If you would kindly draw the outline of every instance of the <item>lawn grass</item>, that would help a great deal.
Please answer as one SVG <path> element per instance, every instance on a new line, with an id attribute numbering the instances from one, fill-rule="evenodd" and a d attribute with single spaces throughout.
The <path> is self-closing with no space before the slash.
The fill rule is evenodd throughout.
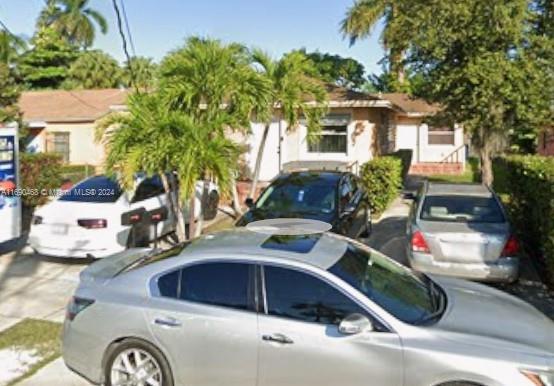
<path id="1" fill-rule="evenodd" d="M 90 165 L 62 165 L 62 180 L 68 180 L 75 184 L 76 183 L 88 177 L 95 175 L 95 168 Z"/>
<path id="2" fill-rule="evenodd" d="M 0 350 L 11 348 L 23 350 L 36 350 L 37 354 L 41 357 L 41 360 L 31 366 L 25 374 L 9 382 L 8 385 L 13 385 L 34 374 L 41 368 L 61 355 L 60 339 L 62 327 L 60 323 L 31 319 L 25 319 L 0 333 Z"/>

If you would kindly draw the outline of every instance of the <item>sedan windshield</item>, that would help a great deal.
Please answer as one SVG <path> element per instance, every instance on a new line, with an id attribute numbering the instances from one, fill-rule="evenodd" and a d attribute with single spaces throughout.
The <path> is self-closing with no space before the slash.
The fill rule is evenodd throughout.
<path id="1" fill-rule="evenodd" d="M 376 252 L 364 247 L 353 244 L 349 244 L 348 248 L 340 260 L 331 267 L 329 271 L 344 280 L 392 315 L 401 321 L 411 324 L 424 324 L 441 316 L 445 306 L 444 296 L 431 280 L 424 276 L 420 278 L 407 269 Z"/>
<path id="2" fill-rule="evenodd" d="M 331 213 L 335 210 L 336 198 L 336 188 L 334 185 L 314 184 L 298 185 L 294 184 L 284 184 L 280 185 L 276 184 L 269 187 L 262 195 L 256 204 L 256 208 L 266 210 L 284 212 L 309 213 Z"/>

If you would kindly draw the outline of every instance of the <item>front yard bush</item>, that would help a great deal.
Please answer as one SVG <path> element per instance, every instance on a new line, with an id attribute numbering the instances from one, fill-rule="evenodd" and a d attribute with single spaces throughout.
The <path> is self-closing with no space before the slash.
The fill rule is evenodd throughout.
<path id="1" fill-rule="evenodd" d="M 516 234 L 528 255 L 535 259 L 543 269 L 541 273 L 550 285 L 554 285 L 554 158 L 535 156 L 511 156 L 496 159 L 493 164 L 494 178 L 494 188 L 505 200 Z"/>
<path id="2" fill-rule="evenodd" d="M 390 154 L 392 156 L 397 158 L 401 160 L 402 166 L 402 173 L 401 171 L 402 180 L 404 181 L 406 177 L 407 176 L 411 165 L 413 154 L 413 150 L 411 149 L 400 149 L 395 152 Z"/>
<path id="3" fill-rule="evenodd" d="M 390 156 L 385 156 L 376 158 L 362 165 L 360 176 L 362 183 L 368 194 L 371 208 L 374 214 L 381 214 L 397 196 L 399 190 L 402 184 L 402 162 L 399 158 Z"/>
<path id="4" fill-rule="evenodd" d="M 21 153 L 20 158 L 20 169 L 22 196 L 22 202 L 25 207 L 30 208 L 45 204 L 54 190 L 60 187 L 62 179 L 61 173 L 62 169 L 61 157 L 59 155 L 43 153 Z"/>

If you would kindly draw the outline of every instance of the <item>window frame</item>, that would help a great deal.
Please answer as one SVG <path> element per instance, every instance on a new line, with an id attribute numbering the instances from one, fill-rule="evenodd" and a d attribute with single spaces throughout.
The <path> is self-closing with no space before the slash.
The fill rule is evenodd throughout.
<path id="1" fill-rule="evenodd" d="M 71 159 L 71 131 L 52 131 L 47 133 L 46 144 L 46 152 L 49 153 L 59 155 L 62 157 L 62 162 L 65 164 L 69 164 Z M 55 148 L 60 144 L 64 146 L 64 151 L 59 151 Z M 57 140 L 57 138 L 64 138 L 61 140 Z"/>
<path id="2" fill-rule="evenodd" d="M 455 127 L 428 127 L 427 132 L 427 146 L 456 146 Z M 440 142 L 431 141 L 431 136 L 433 136 L 436 138 L 451 138 L 451 141 L 445 142 Z"/>
<path id="3" fill-rule="evenodd" d="M 307 142 L 306 146 L 306 152 L 310 154 L 341 154 L 348 155 L 348 124 L 328 124 L 322 126 L 320 131 L 316 134 L 307 134 L 314 137 L 314 143 Z M 331 137 L 345 137 L 345 146 L 344 151 L 321 151 L 320 144 L 321 141 L 324 136 Z M 344 134 L 342 131 L 326 129 L 327 128 L 344 128 Z"/>
<path id="4" fill-rule="evenodd" d="M 257 263 L 249 260 L 217 258 L 214 259 L 200 260 L 167 269 L 152 276 L 149 282 L 149 291 L 151 297 L 181 304 L 185 303 L 190 305 L 220 309 L 227 311 L 258 314 L 259 305 L 257 271 Z M 252 301 L 248 301 L 248 309 L 241 309 L 227 306 L 210 304 L 180 298 L 182 286 L 181 282 L 182 278 L 182 271 L 193 266 L 211 264 L 219 264 L 217 263 L 238 264 L 249 265 L 249 270 L 248 287 L 251 292 L 249 295 Z M 164 276 L 175 272 L 178 271 L 177 297 L 164 296 L 160 294 L 159 285 L 159 279 Z"/>
<path id="5" fill-rule="evenodd" d="M 304 274 L 309 275 L 334 289 L 339 292 L 356 305 L 365 311 L 367 316 L 377 328 L 374 332 L 390 333 L 395 332 L 389 324 L 377 315 L 365 304 L 352 296 L 348 291 L 319 273 L 312 270 L 285 264 L 269 262 L 260 262 L 260 281 L 262 289 L 261 294 L 262 298 L 263 312 L 259 312 L 265 316 L 290 321 L 301 323 L 306 323 L 312 325 L 321 325 L 330 326 L 329 324 L 325 324 L 294 319 L 282 316 L 274 315 L 269 314 L 267 294 L 266 286 L 265 269 L 266 266 L 273 267 L 295 271 Z"/>

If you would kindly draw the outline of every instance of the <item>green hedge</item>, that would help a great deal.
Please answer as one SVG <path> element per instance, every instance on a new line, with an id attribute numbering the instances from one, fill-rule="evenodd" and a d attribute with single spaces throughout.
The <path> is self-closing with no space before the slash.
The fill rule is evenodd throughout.
<path id="1" fill-rule="evenodd" d="M 382 213 L 397 196 L 402 184 L 402 162 L 399 158 L 390 156 L 386 156 L 376 158 L 362 165 L 360 176 L 362 183 L 368 193 L 370 205 L 373 213 L 378 214 Z"/>
<path id="2" fill-rule="evenodd" d="M 21 179 L 20 183 L 22 191 L 22 201 L 24 206 L 31 208 L 44 204 L 48 201 L 50 195 L 54 190 L 59 188 L 62 180 L 61 173 L 62 168 L 61 159 L 59 155 L 43 153 L 29 154 L 31 153 L 20 153 L 20 173 Z"/>
<path id="3" fill-rule="evenodd" d="M 401 173 L 403 182 L 408 174 L 410 168 L 413 155 L 413 150 L 409 149 L 400 149 L 395 152 L 390 154 L 390 156 L 400 159 L 402 166 L 402 171 Z"/>
<path id="4" fill-rule="evenodd" d="M 554 285 L 554 158 L 535 156 L 510 156 L 496 159 L 493 163 L 494 179 L 494 188 L 502 196 L 506 202 L 514 228 L 516 234 L 528 255 L 537 260 L 544 269 L 542 273 L 545 279 Z"/>

